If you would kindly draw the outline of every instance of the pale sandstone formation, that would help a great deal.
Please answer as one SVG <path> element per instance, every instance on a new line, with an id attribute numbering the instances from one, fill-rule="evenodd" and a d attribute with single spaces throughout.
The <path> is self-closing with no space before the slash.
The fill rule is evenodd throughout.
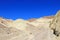
<path id="1" fill-rule="evenodd" d="M 57 32 L 55 32 L 57 36 L 60 34 L 60 11 L 58 11 L 50 25 L 51 28 L 56 31 Z"/>
<path id="2" fill-rule="evenodd" d="M 56 36 L 57 36 L 57 40 L 60 40 L 60 11 L 58 11 L 50 25 L 50 27 L 53 31 Z"/>
<path id="3" fill-rule="evenodd" d="M 4 25 L 5 26 L 9 26 L 11 22 L 12 24 L 13 20 L 8 19 L 0 18 L 0 24 Z"/>
<path id="4" fill-rule="evenodd" d="M 60 18 L 59 20 L 60 15 L 59 11 L 58 14 L 55 16 L 50 16 L 38 18 L 37 19 L 25 20 L 21 19 L 13 20 L 8 19 L 0 18 L 0 40 L 60 40 L 60 36 L 56 36 L 59 34 L 60 30 L 59 31 L 60 27 L 59 26 L 60 22 Z M 57 22 L 56 24 L 56 20 L 58 20 Z M 57 32 L 56 33 L 56 31 L 57 31 Z"/>
<path id="5" fill-rule="evenodd" d="M 30 19 L 27 21 L 32 22 L 37 20 L 34 18 Z"/>
<path id="6" fill-rule="evenodd" d="M 0 24 L 0 40 L 25 40 L 25 39 L 29 40 L 29 34 L 28 36 L 26 32 L 25 34 L 25 32 L 12 27 L 5 27 L 4 25 Z M 2 26 L 2 27 L 1 28 L 1 26 Z M 19 39 L 16 39 L 17 38 Z"/>
<path id="7" fill-rule="evenodd" d="M 30 23 L 27 21 L 22 19 L 18 19 L 16 20 L 15 20 L 11 23 L 9 25 L 10 27 L 14 27 L 20 30 L 24 30 L 27 26 L 27 23 Z"/>
<path id="8" fill-rule="evenodd" d="M 2 27 L 0 29 L 0 40 L 53 40 L 54 39 L 55 40 L 56 36 L 55 38 L 55 35 L 53 35 L 52 30 L 51 30 L 48 28 L 43 27 L 39 28 L 33 26 L 29 24 L 28 23 L 28 27 L 26 27 L 26 28 L 23 32 L 23 30 L 16 29 L 18 28 L 10 27 L 3 27 L 5 26 L 1 24 Z"/>
<path id="9" fill-rule="evenodd" d="M 44 27 L 42 26 L 47 27 L 49 27 L 49 25 L 53 18 L 48 19 L 50 18 L 38 18 L 40 19 L 36 19 L 35 21 L 28 23 L 30 24 L 35 26 L 36 27 L 40 27 L 38 26 Z"/>

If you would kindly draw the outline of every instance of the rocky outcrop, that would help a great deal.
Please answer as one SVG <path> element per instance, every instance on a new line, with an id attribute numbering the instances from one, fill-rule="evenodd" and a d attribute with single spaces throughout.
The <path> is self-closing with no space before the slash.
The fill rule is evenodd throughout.
<path id="1" fill-rule="evenodd" d="M 59 36 L 60 32 L 60 11 L 58 11 L 53 20 L 51 24 L 50 25 L 51 29 L 53 29 L 54 30 L 56 35 Z"/>

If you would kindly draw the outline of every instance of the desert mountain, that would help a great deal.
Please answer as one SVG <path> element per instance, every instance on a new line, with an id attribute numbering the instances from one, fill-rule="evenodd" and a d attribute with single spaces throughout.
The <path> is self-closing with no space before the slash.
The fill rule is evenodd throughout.
<path id="1" fill-rule="evenodd" d="M 19 19 L 14 20 L 2 18 L 0 16 L 0 40 L 60 40 L 60 24 L 59 26 L 60 22 L 60 12 L 59 10 L 55 16 L 47 16 L 39 18 L 34 18 L 29 20 Z"/>

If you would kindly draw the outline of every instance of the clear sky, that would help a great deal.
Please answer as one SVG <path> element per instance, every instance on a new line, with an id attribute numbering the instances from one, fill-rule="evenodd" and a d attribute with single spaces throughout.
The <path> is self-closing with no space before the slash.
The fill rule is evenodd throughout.
<path id="1" fill-rule="evenodd" d="M 60 10 L 60 0 L 0 0 L 0 16 L 4 17 L 5 18 L 15 19 L 20 18 L 26 19 L 35 18 L 43 17 L 44 16 L 55 15 L 58 10 Z"/>

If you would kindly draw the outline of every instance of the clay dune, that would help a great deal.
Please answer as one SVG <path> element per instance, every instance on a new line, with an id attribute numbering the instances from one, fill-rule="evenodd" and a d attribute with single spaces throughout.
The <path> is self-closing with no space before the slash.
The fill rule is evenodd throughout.
<path id="1" fill-rule="evenodd" d="M 60 12 L 59 10 L 55 16 L 47 16 L 39 18 L 35 18 L 27 20 L 22 19 L 18 19 L 14 20 L 2 18 L 0 16 L 0 40 L 60 40 Z"/>

